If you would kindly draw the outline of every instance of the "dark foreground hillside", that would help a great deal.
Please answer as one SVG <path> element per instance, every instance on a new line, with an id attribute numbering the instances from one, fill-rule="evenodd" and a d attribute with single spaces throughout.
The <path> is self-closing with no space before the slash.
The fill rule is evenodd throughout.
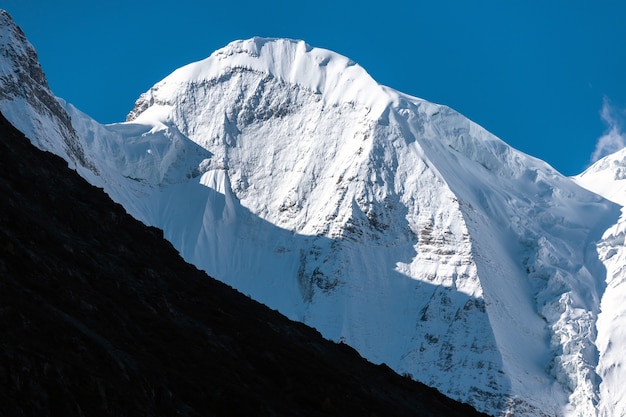
<path id="1" fill-rule="evenodd" d="M 454 402 L 434 390 L 393 373 L 388 367 L 369 364 L 350 348 L 324 340 L 315 330 L 294 322 L 210 278 L 182 260 L 157 229 L 146 227 L 132 218 L 100 190 L 89 185 L 56 156 L 37 150 L 0 115 L 0 416 L 332 416 L 470 416 L 479 414 L 468 406 Z"/>

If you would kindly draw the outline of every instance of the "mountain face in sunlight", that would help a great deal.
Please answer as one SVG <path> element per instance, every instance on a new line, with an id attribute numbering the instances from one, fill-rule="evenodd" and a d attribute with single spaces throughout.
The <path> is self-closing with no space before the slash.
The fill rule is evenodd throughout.
<path id="1" fill-rule="evenodd" d="M 81 175 L 104 190 L 138 220 L 158 228 L 188 262 L 289 317 L 315 327 L 326 338 L 347 343 L 372 362 L 381 363 L 491 414 L 537 415 L 618 414 L 609 390 L 600 386 L 607 373 L 598 340 L 612 341 L 614 326 L 597 326 L 602 302 L 608 295 L 606 257 L 598 249 L 604 232 L 619 220 L 619 205 L 585 189 L 541 161 L 516 150 L 455 111 L 378 85 L 361 66 L 342 56 L 295 40 L 256 38 L 231 43 L 204 60 L 180 68 L 140 96 L 125 122 L 103 126 L 60 99 L 84 155 L 74 164 Z M 41 112 L 31 115 L 39 126 L 56 126 L 56 116 Z M 31 140 L 71 161 L 71 157 L 39 138 Z M 2 108 L 13 109 L 15 97 L 2 100 Z M 10 57 L 3 66 L 15 65 Z"/>

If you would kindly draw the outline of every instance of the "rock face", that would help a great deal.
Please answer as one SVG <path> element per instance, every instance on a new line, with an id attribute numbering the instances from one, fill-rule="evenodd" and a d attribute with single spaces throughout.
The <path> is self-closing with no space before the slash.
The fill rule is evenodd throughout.
<path id="1" fill-rule="evenodd" d="M 81 143 L 71 123 L 70 117 L 50 90 L 33 46 L 29 43 L 21 29 L 15 25 L 7 12 L 0 9 L 0 41 L 2 58 L 0 65 L 0 109 L 20 130 L 28 135 L 36 146 L 42 149 L 49 150 L 64 157 L 71 165 L 85 168 L 84 172 L 97 172 L 96 168 L 86 157 Z M 43 119 L 47 123 L 40 123 Z"/>
<path id="2" fill-rule="evenodd" d="M 281 415 L 306 416 L 329 415 L 459 416 L 478 415 L 471 407 L 454 402 L 430 388 L 365 361 L 353 349 L 324 340 L 315 330 L 290 320 L 209 277 L 183 261 L 159 231 L 134 220 L 100 190 L 89 185 L 56 156 L 37 150 L 0 115 L 0 212 L 0 329 L 0 400 L 2 416 L 103 416 L 148 415 L 156 416 Z"/>
<path id="3" fill-rule="evenodd" d="M 369 359 L 438 388 L 446 394 L 493 414 L 536 415 L 594 415 L 601 400 L 597 323 L 608 270 L 596 248 L 604 231 L 617 221 L 620 207 L 582 188 L 541 161 L 518 152 L 453 110 L 378 85 L 362 68 L 343 56 L 293 40 L 255 38 L 234 42 L 202 61 L 180 68 L 140 96 L 125 123 L 102 126 L 70 105 L 64 105 L 95 172 L 78 170 L 142 222 L 159 227 L 187 261 L 272 308 L 318 329 L 328 339 L 348 343 Z M 54 125 L 54 118 L 39 117 L 41 125 Z"/>

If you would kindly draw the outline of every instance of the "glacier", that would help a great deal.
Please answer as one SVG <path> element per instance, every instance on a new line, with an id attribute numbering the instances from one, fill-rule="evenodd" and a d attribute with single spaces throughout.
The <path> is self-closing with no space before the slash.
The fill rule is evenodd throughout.
<path id="1" fill-rule="evenodd" d="M 87 180 L 103 189 L 137 219 L 160 228 L 185 259 L 219 279 L 288 316 L 317 328 L 326 338 L 351 345 L 372 362 L 381 363 L 493 415 L 616 415 L 626 412 L 626 398 L 620 390 L 622 340 L 620 330 L 624 226 L 619 214 L 624 201 L 610 197 L 613 184 L 597 190 L 596 183 L 610 184 L 604 171 L 621 172 L 612 161 L 606 170 L 589 171 L 574 179 L 565 177 L 544 162 L 516 150 L 454 110 L 378 85 L 360 65 L 338 54 L 296 40 L 263 38 L 235 41 L 201 61 L 181 67 L 140 96 L 124 122 L 103 126 L 50 92 L 36 61 L 35 51 L 5 12 L 0 14 L 0 43 L 13 53 L 0 58 L 0 110 L 38 146 L 63 156 Z M 11 88 L 16 73 L 27 90 Z"/>

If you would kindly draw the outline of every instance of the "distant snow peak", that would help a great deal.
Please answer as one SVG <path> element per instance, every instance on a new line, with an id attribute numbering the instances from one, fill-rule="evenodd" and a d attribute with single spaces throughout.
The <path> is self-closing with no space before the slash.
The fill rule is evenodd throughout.
<path id="1" fill-rule="evenodd" d="M 626 205 L 626 147 L 599 160 L 582 173 L 574 178 L 577 183 L 585 188 L 597 193 L 610 200 L 625 207 Z"/>

